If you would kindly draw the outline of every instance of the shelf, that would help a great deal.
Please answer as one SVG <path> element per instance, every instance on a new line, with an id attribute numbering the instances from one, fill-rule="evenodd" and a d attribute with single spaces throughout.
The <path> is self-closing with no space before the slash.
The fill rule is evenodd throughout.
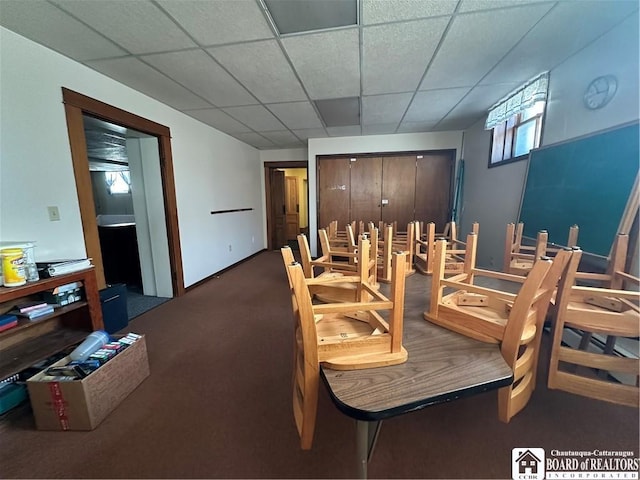
<path id="1" fill-rule="evenodd" d="M 51 277 L 17 287 L 0 287 L 0 302 L 4 303 L 13 300 L 42 292 L 43 291 L 53 289 L 59 286 L 76 281 L 84 281 L 88 271 L 92 271 L 93 267 L 68 274 Z"/>
<path id="2" fill-rule="evenodd" d="M 51 313 L 33 320 L 19 317 L 18 325 L 0 333 L 0 380 L 26 369 L 67 348 L 82 341 L 91 331 L 104 329 L 101 304 L 94 267 L 66 274 L 55 276 L 16 287 L 0 287 L 0 305 L 4 311 L 11 308 L 22 299 L 34 297 L 38 294 L 72 282 L 82 282 L 84 289 L 85 299 L 56 309 Z"/>
<path id="3" fill-rule="evenodd" d="M 61 316 L 76 309 L 87 306 L 87 302 L 83 301 L 78 301 L 69 305 L 55 309 L 52 313 L 31 320 L 27 318 L 18 316 L 18 325 L 0 333 L 0 337 L 11 335 L 22 329 L 30 328 L 56 317 Z"/>
<path id="4" fill-rule="evenodd" d="M 15 373 L 26 369 L 49 357 L 50 356 L 82 341 L 90 332 L 85 331 L 61 328 L 46 335 L 31 339 L 12 346 L 2 351 L 0 358 L 0 379 L 6 378 Z"/>

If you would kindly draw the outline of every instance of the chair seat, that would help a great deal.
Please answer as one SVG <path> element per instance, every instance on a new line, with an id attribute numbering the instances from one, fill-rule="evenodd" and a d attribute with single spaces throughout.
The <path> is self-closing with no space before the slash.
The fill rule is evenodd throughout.
<path id="1" fill-rule="evenodd" d="M 499 343 L 503 338 L 511 307 L 511 303 L 494 297 L 489 297 L 487 306 L 476 306 L 458 305 L 458 299 L 467 292 L 459 290 L 442 298 L 442 303 L 436 318 L 432 318 L 426 313 L 425 318 L 431 322 L 465 335 L 487 343 Z M 528 344 L 536 335 L 535 311 L 531 310 L 521 337 L 521 344 Z"/>
<path id="2" fill-rule="evenodd" d="M 625 336 L 634 336 L 638 330 L 638 313 L 633 310 L 629 310 L 621 312 L 616 312 L 597 306 L 580 302 L 570 301 L 565 314 L 565 325 L 571 327 L 581 329 L 587 329 L 591 332 L 605 335 L 614 334 Z M 608 326 L 601 321 L 608 317 L 616 324 Z"/>

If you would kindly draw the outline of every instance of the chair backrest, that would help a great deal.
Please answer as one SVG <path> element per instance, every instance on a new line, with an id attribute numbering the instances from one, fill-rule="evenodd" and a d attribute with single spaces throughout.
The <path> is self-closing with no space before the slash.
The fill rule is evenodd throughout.
<path id="1" fill-rule="evenodd" d="M 297 305 L 298 310 L 295 316 L 294 337 L 293 392 L 293 408 L 294 418 L 299 435 L 301 448 L 305 450 L 310 449 L 312 445 L 316 419 L 319 382 L 319 365 L 317 345 L 317 336 L 309 291 L 304 283 L 304 275 L 300 264 L 292 264 L 287 268 L 293 292 L 293 300 Z M 305 291 L 309 301 L 298 301 L 296 294 L 305 296 Z"/>
<path id="2" fill-rule="evenodd" d="M 549 367 L 548 387 L 609 402 L 631 406 L 638 408 L 640 395 L 639 384 L 640 363 L 637 356 L 628 357 L 607 351 L 589 343 L 584 349 L 571 347 L 565 336 L 567 329 L 576 329 L 588 335 L 617 338 L 624 337 L 636 339 L 640 336 L 640 294 L 638 290 L 640 279 L 623 273 L 624 282 L 631 290 L 579 286 L 575 285 L 581 253 L 578 249 L 564 272 L 558 287 L 551 355 Z"/>

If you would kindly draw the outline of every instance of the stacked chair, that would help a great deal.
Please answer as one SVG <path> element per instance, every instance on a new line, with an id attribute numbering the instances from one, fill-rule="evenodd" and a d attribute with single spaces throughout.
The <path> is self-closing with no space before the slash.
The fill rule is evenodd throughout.
<path id="1" fill-rule="evenodd" d="M 294 331 L 293 406 L 294 416 L 303 449 L 311 449 L 315 426 L 319 383 L 320 366 L 341 370 L 371 368 L 402 363 L 407 360 L 407 353 L 402 345 L 406 254 L 394 254 L 392 260 L 392 279 L 389 297 L 382 294 L 362 276 L 345 276 L 339 279 L 307 278 L 301 265 L 292 261 L 292 254 L 289 247 L 283 247 L 282 254 L 288 276 L 295 324 Z M 353 283 L 356 287 L 356 295 L 353 301 L 317 304 L 312 303 L 312 293 L 315 288 L 337 283 Z M 369 251 L 369 240 L 361 238 L 358 245 L 359 251 Z M 386 319 L 378 312 L 387 310 L 388 314 Z"/>
<path id="2" fill-rule="evenodd" d="M 364 242 L 365 237 L 359 237 L 359 243 L 353 252 L 335 252 L 331 251 L 327 254 L 323 252 L 322 256 L 315 260 L 312 259 L 308 242 L 305 234 L 301 234 L 297 237 L 304 276 L 309 279 L 318 278 L 326 281 L 312 288 L 312 296 L 320 301 L 329 302 L 356 301 L 357 295 L 357 285 L 350 281 L 340 281 L 346 276 L 357 276 L 374 288 L 379 288 L 376 278 L 377 274 L 375 252 L 370 247 L 370 241 Z M 321 228 L 319 235 L 323 243 L 327 243 L 327 233 Z M 316 270 L 322 271 L 316 276 Z M 378 233 L 373 231 L 374 236 Z"/>
<path id="3" fill-rule="evenodd" d="M 445 232 L 448 236 L 436 234 L 435 223 L 431 222 L 426 225 L 426 230 L 423 234 L 420 222 L 416 222 L 415 248 L 414 251 L 414 263 L 417 270 L 422 273 L 429 275 L 433 273 L 434 260 L 435 256 L 435 243 L 437 238 L 445 238 L 447 241 L 447 248 L 445 268 L 445 275 L 451 275 L 463 272 L 466 257 L 470 255 L 475 255 L 475 249 L 472 253 L 468 244 L 457 238 L 457 230 L 455 222 L 450 222 L 446 227 Z M 475 221 L 472 225 L 472 233 L 477 235 L 479 231 L 479 224 Z"/>
<path id="4" fill-rule="evenodd" d="M 639 382 L 640 364 L 637 350 L 631 358 L 617 354 L 614 349 L 616 342 L 623 338 L 631 338 L 636 346 L 640 332 L 640 279 L 624 271 L 624 263 L 620 258 L 620 253 L 626 251 L 627 235 L 618 235 L 614 248 L 610 270 L 605 274 L 585 274 L 578 271 L 582 252 L 577 248 L 559 284 L 555 304 L 552 347 L 547 387 L 618 404 L 639 407 Z M 572 348 L 566 338 L 572 332 L 581 336 L 581 341 L 577 348 Z M 577 285 L 580 280 L 601 281 L 605 286 L 596 287 Z"/>
<path id="5" fill-rule="evenodd" d="M 535 387 L 541 337 L 545 318 L 560 276 L 572 256 L 572 249 L 561 250 L 554 258 L 543 257 L 534 263 L 533 267 L 526 277 L 479 269 L 468 263 L 463 273 L 445 279 L 447 244 L 446 239 L 436 240 L 436 248 L 429 311 L 424 313 L 425 319 L 433 323 L 466 336 L 485 342 L 499 344 L 503 357 L 514 372 L 514 383 L 498 390 L 498 418 L 505 423 L 526 406 Z M 508 282 L 518 293 L 478 285 L 478 280 L 485 276 L 489 281 Z M 472 234 L 466 238 L 468 243 L 473 241 Z M 444 288 L 452 292 L 444 295 Z"/>
<path id="6" fill-rule="evenodd" d="M 512 223 L 507 224 L 505 239 L 505 245 L 503 263 L 503 272 L 518 275 L 526 275 L 532 268 L 534 261 L 542 256 L 554 256 L 557 252 L 563 248 L 554 244 L 549 244 L 548 239 L 548 232 L 545 230 L 541 230 L 537 233 L 536 240 L 534 245 L 524 245 L 522 241 L 523 237 L 524 224 L 521 222 L 516 225 Z M 579 229 L 578 225 L 573 225 L 569 230 L 567 242 L 565 247 L 571 248 L 577 245 Z"/>

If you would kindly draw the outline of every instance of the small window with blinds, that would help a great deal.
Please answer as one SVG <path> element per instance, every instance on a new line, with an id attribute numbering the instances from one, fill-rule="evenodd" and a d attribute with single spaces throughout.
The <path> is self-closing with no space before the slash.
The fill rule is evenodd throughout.
<path id="1" fill-rule="evenodd" d="M 492 130 L 491 152 L 488 167 L 492 167 L 525 159 L 531 149 L 539 147 L 541 138 L 542 122 L 546 105 L 548 74 L 545 73 L 533 79 L 494 105 L 488 114 L 485 129 Z"/>

